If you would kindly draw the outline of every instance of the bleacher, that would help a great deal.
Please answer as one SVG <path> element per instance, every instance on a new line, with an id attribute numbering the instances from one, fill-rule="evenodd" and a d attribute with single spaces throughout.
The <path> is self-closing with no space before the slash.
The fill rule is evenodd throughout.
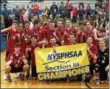
<path id="1" fill-rule="evenodd" d="M 19 7 L 22 7 L 22 5 L 25 7 L 27 7 L 27 5 L 31 6 L 31 4 L 29 2 L 31 1 L 27 0 L 8 0 L 8 4 L 7 5 L 8 9 L 12 9 L 13 8 L 17 5 L 19 5 Z M 70 1 L 74 6 L 78 7 L 79 3 L 82 2 L 83 2 L 85 6 L 88 4 L 90 4 L 93 9 L 95 8 L 95 4 L 96 0 L 70 0 Z M 44 8 L 46 6 L 51 7 L 49 6 L 53 3 L 51 2 L 56 2 L 59 6 L 61 2 L 62 1 L 65 3 L 67 0 L 43 0 L 45 1 L 37 4 L 42 8 Z"/>

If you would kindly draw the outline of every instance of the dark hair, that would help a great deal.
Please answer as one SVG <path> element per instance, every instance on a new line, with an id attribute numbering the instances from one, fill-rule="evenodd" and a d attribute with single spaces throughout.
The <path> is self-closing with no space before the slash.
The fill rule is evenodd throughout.
<path id="1" fill-rule="evenodd" d="M 86 26 L 86 23 L 90 23 L 92 26 L 92 21 L 86 21 L 85 24 Z"/>
<path id="2" fill-rule="evenodd" d="M 65 21 L 68 20 L 71 22 L 71 19 L 67 18 L 66 17 Z"/>
<path id="3" fill-rule="evenodd" d="M 12 23 L 17 23 L 18 25 L 18 21 L 17 20 L 13 20 Z"/>
<path id="4" fill-rule="evenodd" d="M 29 23 L 30 25 L 30 21 L 29 20 L 25 20 L 24 23 L 25 24 Z"/>
<path id="5" fill-rule="evenodd" d="M 51 39 L 55 38 L 56 39 L 54 35 L 51 35 L 50 38 Z"/>
<path id="6" fill-rule="evenodd" d="M 106 32 L 106 31 L 103 27 L 102 29 L 101 27 L 100 32 Z"/>
<path id="7" fill-rule="evenodd" d="M 38 37 L 36 35 L 32 35 L 31 38 L 32 39 L 33 38 L 37 39 Z"/>
<path id="8" fill-rule="evenodd" d="M 37 20 L 34 21 L 34 26 L 37 24 L 39 24 L 39 21 Z"/>
<path id="9" fill-rule="evenodd" d="M 57 18 L 57 23 L 59 21 L 64 22 L 64 19 L 63 18 L 59 18 L 58 20 Z"/>
<path id="10" fill-rule="evenodd" d="M 14 48 L 22 46 L 18 43 L 17 42 L 14 46 Z"/>
<path id="11" fill-rule="evenodd" d="M 50 23 L 54 23 L 55 25 L 55 21 L 53 20 L 51 20 Z"/>
<path id="12" fill-rule="evenodd" d="M 93 40 L 92 36 L 88 36 L 86 40 L 88 40 L 88 38 L 92 38 L 92 40 Z"/>

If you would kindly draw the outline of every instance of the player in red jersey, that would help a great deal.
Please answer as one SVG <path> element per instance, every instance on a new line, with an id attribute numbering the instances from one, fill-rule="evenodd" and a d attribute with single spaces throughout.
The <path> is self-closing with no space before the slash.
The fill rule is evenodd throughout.
<path id="1" fill-rule="evenodd" d="M 51 20 L 49 17 L 46 21 L 47 22 L 44 22 L 42 26 L 42 30 L 45 31 L 48 29 L 49 29 L 49 25 Z"/>
<path id="2" fill-rule="evenodd" d="M 14 52 L 12 52 L 7 56 L 6 61 L 6 71 L 5 69 L 7 76 L 7 81 L 10 82 L 12 81 L 10 76 L 10 72 L 13 73 L 22 72 L 20 73 L 20 77 L 23 81 L 24 80 L 26 72 L 27 72 L 29 67 L 27 59 L 25 57 L 24 53 L 20 52 L 20 45 L 15 45 L 14 50 Z"/>
<path id="3" fill-rule="evenodd" d="M 53 36 L 51 36 L 50 39 L 50 43 L 49 47 L 54 47 L 58 46 L 56 38 Z"/>
<path id="4" fill-rule="evenodd" d="M 96 44 L 99 39 L 98 38 L 98 33 L 97 29 L 93 27 L 91 23 L 88 21 L 84 24 L 86 24 L 87 32 L 87 36 L 91 36 L 93 40 L 93 43 Z"/>
<path id="5" fill-rule="evenodd" d="M 8 54 L 14 51 L 14 46 L 15 44 L 20 42 L 20 31 L 18 29 L 18 22 L 15 20 L 14 20 L 11 27 L 3 29 L 2 31 L 1 29 L 1 33 L 6 34 L 10 34 L 8 36 L 7 43 L 6 52 L 6 56 L 8 56 Z"/>
<path id="6" fill-rule="evenodd" d="M 80 24 L 80 26 L 77 32 L 76 37 L 76 41 L 79 43 L 85 43 L 87 39 L 88 35 L 87 29 L 86 28 L 84 24 Z"/>
<path id="7" fill-rule="evenodd" d="M 32 35 L 32 31 L 30 29 L 30 22 L 26 20 L 24 23 L 24 28 L 25 29 L 21 30 L 22 39 L 21 44 L 21 51 L 25 53 L 26 48 L 30 43 L 30 39 Z"/>
<path id="8" fill-rule="evenodd" d="M 97 47 L 94 43 L 93 45 L 93 41 L 92 37 L 88 37 L 87 39 L 87 43 L 88 47 L 87 50 L 90 63 L 90 79 L 93 77 L 94 73 L 95 65 L 97 61 L 98 48 Z"/>
<path id="9" fill-rule="evenodd" d="M 49 34 L 51 34 L 49 30 L 50 29 L 50 26 L 49 26 L 50 25 L 51 19 L 47 19 L 46 23 L 44 23 L 40 30 L 42 31 L 42 39 L 41 40 L 40 39 L 38 44 L 40 45 L 41 48 L 45 48 L 45 47 L 48 47 L 50 45 L 48 43 L 49 42 Z M 48 34 L 49 33 L 49 34 Z"/>
<path id="10" fill-rule="evenodd" d="M 64 43 L 67 44 L 69 43 L 69 40 L 68 39 L 70 34 L 74 34 L 72 35 L 76 36 L 76 32 L 77 32 L 75 28 L 73 27 L 72 26 L 71 22 L 68 18 L 65 22 L 66 22 L 65 26 L 64 35 Z"/>
<path id="11" fill-rule="evenodd" d="M 43 32 L 41 28 L 41 23 L 37 20 L 35 20 L 34 23 L 34 28 L 31 29 L 32 36 L 33 35 L 38 37 L 38 41 L 41 41 L 43 38 Z"/>
<path id="12" fill-rule="evenodd" d="M 48 47 L 48 39 L 46 37 L 45 30 L 48 30 L 44 28 L 46 27 L 41 27 L 40 30 L 41 34 L 40 32 L 38 39 L 38 43 L 39 47 L 44 48 Z"/>
<path id="13" fill-rule="evenodd" d="M 51 35 L 52 37 L 55 30 L 55 22 L 54 21 L 50 21 L 49 27 L 50 28 L 46 30 L 44 34 L 45 34 L 45 38 L 48 40 L 49 44 L 50 42 Z"/>
<path id="14" fill-rule="evenodd" d="M 14 51 L 14 46 L 16 43 L 20 43 L 21 42 L 20 39 L 21 41 L 20 31 L 18 29 L 18 21 L 14 20 L 13 21 L 12 26 L 8 28 L 6 28 L 2 30 L 1 29 L 1 33 L 9 35 L 8 36 L 6 50 L 6 57 L 12 52 Z M 5 79 L 7 79 L 7 75 L 5 73 L 4 78 Z"/>
<path id="15" fill-rule="evenodd" d="M 65 21 L 61 18 L 60 17 L 57 21 L 57 27 L 54 33 L 53 33 L 56 38 L 59 45 L 61 45 L 62 41 L 64 41 L 64 30 L 63 21 Z"/>
<path id="16" fill-rule="evenodd" d="M 77 43 L 76 40 L 75 36 L 73 35 L 75 34 L 69 34 L 68 39 L 68 44 L 64 44 L 67 45 L 72 45 Z"/>
<path id="17" fill-rule="evenodd" d="M 36 64 L 35 59 L 35 55 L 34 51 L 37 47 L 38 50 L 39 48 L 37 41 L 37 36 L 32 36 L 31 39 L 31 43 L 26 49 L 26 57 L 28 58 L 29 64 L 31 68 L 30 72 L 31 70 L 32 72 L 32 76 L 35 80 L 37 77 Z"/>

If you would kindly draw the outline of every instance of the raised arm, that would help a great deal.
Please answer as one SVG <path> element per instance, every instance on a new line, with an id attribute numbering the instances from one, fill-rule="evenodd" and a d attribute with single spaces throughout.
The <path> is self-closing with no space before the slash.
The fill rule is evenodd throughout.
<path id="1" fill-rule="evenodd" d="M 9 28 L 5 28 L 1 30 L 1 33 L 4 33 L 10 30 L 11 29 L 13 28 L 11 27 L 7 27 Z"/>

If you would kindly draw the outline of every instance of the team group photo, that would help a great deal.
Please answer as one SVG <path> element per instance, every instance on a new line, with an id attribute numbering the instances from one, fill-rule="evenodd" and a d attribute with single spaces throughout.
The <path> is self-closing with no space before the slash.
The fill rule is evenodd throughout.
<path id="1" fill-rule="evenodd" d="M 1 7 L 0 12 L 1 10 L 0 17 L 1 21 L 0 30 L 0 39 L 1 69 L 0 68 L 1 76 L 1 88 L 59 88 L 94 89 L 109 89 L 109 35 L 110 37 L 109 28 L 109 16 L 110 0 L 0 0 Z"/>

